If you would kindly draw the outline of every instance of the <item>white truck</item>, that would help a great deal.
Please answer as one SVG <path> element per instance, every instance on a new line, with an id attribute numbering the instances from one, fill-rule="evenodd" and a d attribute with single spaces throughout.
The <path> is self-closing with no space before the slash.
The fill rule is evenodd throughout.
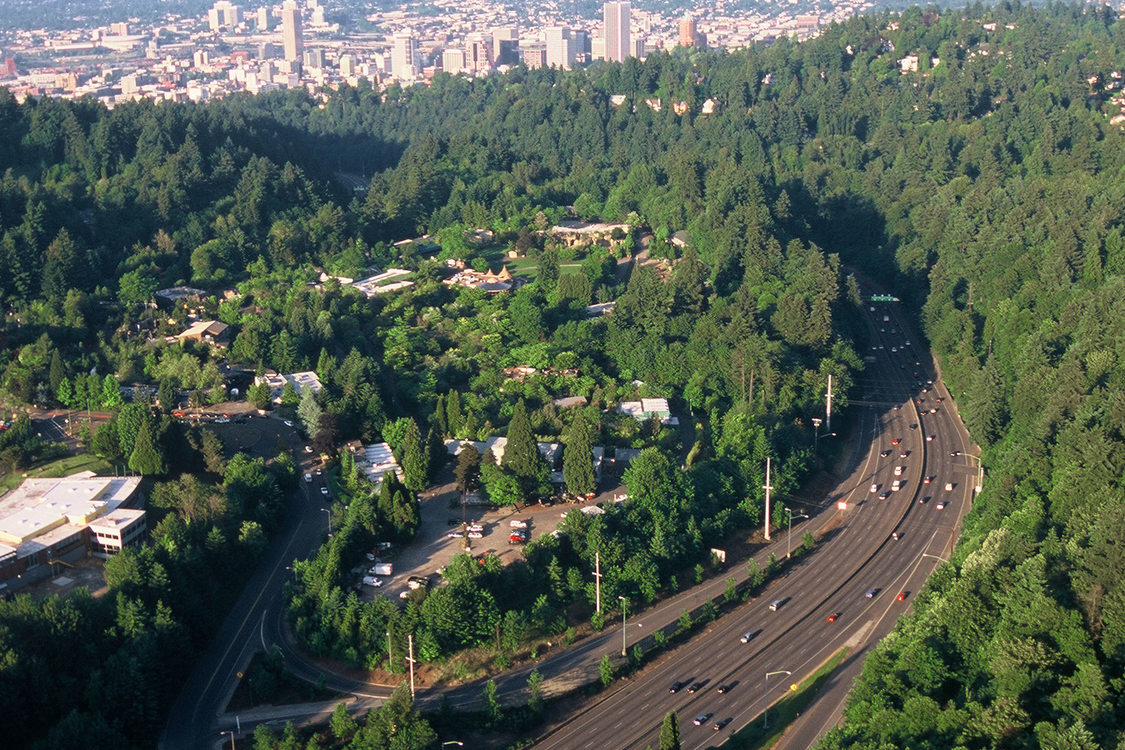
<path id="1" fill-rule="evenodd" d="M 390 563 L 376 563 L 371 569 L 372 574 L 378 576 L 389 576 L 393 575 L 393 565 Z"/>

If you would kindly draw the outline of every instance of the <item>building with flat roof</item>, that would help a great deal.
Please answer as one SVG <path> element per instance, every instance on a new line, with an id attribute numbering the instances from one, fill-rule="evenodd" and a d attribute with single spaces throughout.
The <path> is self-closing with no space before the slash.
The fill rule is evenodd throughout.
<path id="1" fill-rule="evenodd" d="M 92 554 L 108 556 L 137 541 L 145 530 L 145 512 L 138 507 L 141 503 L 139 488 L 141 477 L 104 477 L 85 472 L 66 478 L 28 478 L 17 488 L 0 497 L 0 589 L 16 588 L 48 575 L 54 563 L 71 561 Z M 103 533 L 99 539 L 95 526 Z"/>
<path id="2" fill-rule="evenodd" d="M 269 386 L 271 397 L 274 403 L 280 403 L 286 384 L 291 384 L 299 397 L 303 396 L 305 390 L 311 390 L 314 394 L 320 391 L 322 386 L 316 373 L 312 371 L 306 371 L 289 374 L 267 374 L 255 377 L 255 385 L 264 384 Z"/>
<path id="3" fill-rule="evenodd" d="M 631 6 L 630 2 L 608 2 L 603 5 L 604 37 L 604 60 L 611 62 L 623 62 L 634 54 L 630 40 L 630 14 Z"/>
<path id="4" fill-rule="evenodd" d="M 389 444 L 383 442 L 370 445 L 363 445 L 362 462 L 356 461 L 362 471 L 362 475 L 379 487 L 386 473 L 393 473 L 401 482 L 404 478 L 404 473 L 393 454 Z"/>

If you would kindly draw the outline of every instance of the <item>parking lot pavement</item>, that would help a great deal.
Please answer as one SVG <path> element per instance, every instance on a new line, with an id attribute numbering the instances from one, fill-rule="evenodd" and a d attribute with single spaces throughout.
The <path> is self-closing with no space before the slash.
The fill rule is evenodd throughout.
<path id="1" fill-rule="evenodd" d="M 488 553 L 494 554 L 505 564 L 521 559 L 521 545 L 508 543 L 513 519 L 526 520 L 531 539 L 554 532 L 562 520 L 562 514 L 581 507 L 573 504 L 531 505 L 518 510 L 509 507 L 490 510 L 482 506 L 460 506 L 460 496 L 452 480 L 421 493 L 419 498 L 421 522 L 415 541 L 396 550 L 381 560 L 393 564 L 394 576 L 384 578 L 383 586 L 379 588 L 364 586 L 360 588 L 360 598 L 369 599 L 381 594 L 395 600 L 407 587 L 407 579 L 412 576 L 430 577 L 432 583 L 438 583 L 437 573 L 456 555 L 466 551 L 476 556 Z M 448 538 L 449 532 L 457 530 L 462 519 L 463 509 L 465 522 L 483 525 L 482 538 L 468 540 L 471 546 L 466 550 L 463 538 Z M 608 490 L 594 500 L 601 501 L 603 497 L 611 501 L 615 490 Z"/>

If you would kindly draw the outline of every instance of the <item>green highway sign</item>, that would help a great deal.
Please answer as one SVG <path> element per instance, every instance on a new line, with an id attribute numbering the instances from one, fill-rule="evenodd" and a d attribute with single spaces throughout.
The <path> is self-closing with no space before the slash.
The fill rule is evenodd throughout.
<path id="1" fill-rule="evenodd" d="M 891 295 L 872 295 L 869 301 L 876 302 L 897 302 L 901 301 L 898 298 Z"/>

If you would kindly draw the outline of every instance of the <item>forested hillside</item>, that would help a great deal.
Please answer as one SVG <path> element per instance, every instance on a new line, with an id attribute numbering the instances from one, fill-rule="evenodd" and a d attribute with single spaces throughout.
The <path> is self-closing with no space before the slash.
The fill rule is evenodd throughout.
<path id="1" fill-rule="evenodd" d="M 592 437 L 623 447 L 655 447 L 630 478 L 641 489 L 629 512 L 603 521 L 569 522 L 571 541 L 545 543 L 505 577 L 485 565 L 452 570 L 456 586 L 397 615 L 347 599 L 340 584 L 362 537 L 387 524 L 408 537 L 413 499 L 398 485 L 377 496 L 359 488 L 343 531 L 297 574 L 296 627 L 313 649 L 364 664 L 382 658 L 368 636 L 396 617 L 424 628 L 429 659 L 490 638 L 456 627 L 472 611 L 512 632 L 566 627 L 558 613 L 589 595 L 590 538 L 612 539 L 614 591 L 649 602 L 704 555 L 710 541 L 760 516 L 761 458 L 778 455 L 783 484 L 797 481 L 811 454 L 809 425 L 830 372 L 844 395 L 862 369 L 849 319 L 859 295 L 849 265 L 890 284 L 918 314 L 984 457 L 986 480 L 953 561 L 940 569 L 894 635 L 870 658 L 830 747 L 1113 747 L 1122 745 L 1125 613 L 1122 284 L 1125 273 L 1125 139 L 1120 126 L 1125 27 L 1106 7 L 1054 5 L 1040 10 L 1008 3 L 993 8 L 872 15 L 827 28 L 819 39 L 730 53 L 672 53 L 570 73 L 520 70 L 471 82 L 444 76 L 408 90 L 347 89 L 318 99 L 301 92 L 235 98 L 202 106 L 133 104 L 107 112 L 90 103 L 0 101 L 0 293 L 5 307 L 3 388 L 18 401 L 52 403 L 91 371 L 189 392 L 198 404 L 224 398 L 215 356 L 202 348 L 163 345 L 170 317 L 146 305 L 158 287 L 187 282 L 207 290 L 204 311 L 233 326 L 231 359 L 250 368 L 315 369 L 325 384 L 305 427 L 325 447 L 350 438 L 387 439 L 410 467 L 405 490 L 419 490 L 444 437 L 482 438 L 508 431 L 585 446 Z M 703 425 L 688 473 L 666 458 L 679 448 L 669 431 L 607 417 L 621 399 L 662 394 Z M 447 261 L 493 269 L 510 251 L 533 262 L 537 278 L 519 291 L 495 296 L 441 284 Z M 613 245 L 576 252 L 553 242 L 544 231 L 569 211 L 628 224 Z M 371 300 L 334 282 L 314 286 L 321 270 L 349 275 L 392 263 L 414 272 L 411 290 Z M 543 467 L 507 465 L 480 473 L 486 492 L 518 501 L 540 493 Z M 436 259 L 391 244 L 428 230 L 442 243 Z M 641 265 L 626 281 L 616 271 L 651 231 L 646 255 L 666 266 Z M 353 198 L 330 179 L 334 170 L 371 176 L 370 189 Z M 563 413 L 552 401 L 565 396 L 587 397 L 587 409 Z M 587 319 L 586 304 L 616 301 L 610 318 Z M 496 246 L 484 249 L 468 241 L 476 228 L 492 230 Z M 543 372 L 519 382 L 503 371 L 529 363 Z"/>

